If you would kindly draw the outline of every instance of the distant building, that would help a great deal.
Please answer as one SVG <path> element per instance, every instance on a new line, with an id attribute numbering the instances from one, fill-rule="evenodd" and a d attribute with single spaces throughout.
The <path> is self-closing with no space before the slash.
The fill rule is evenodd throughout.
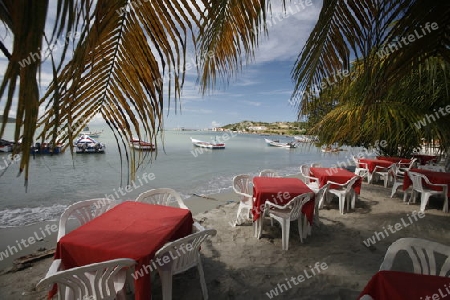
<path id="1" fill-rule="evenodd" d="M 267 127 L 265 126 L 252 126 L 247 128 L 249 129 L 247 130 L 254 131 L 262 131 L 267 130 Z"/>

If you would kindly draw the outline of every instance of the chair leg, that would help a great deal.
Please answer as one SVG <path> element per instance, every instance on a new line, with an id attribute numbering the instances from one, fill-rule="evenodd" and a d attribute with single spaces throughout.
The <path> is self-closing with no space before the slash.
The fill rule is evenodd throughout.
<path id="1" fill-rule="evenodd" d="M 343 216 L 344 212 L 345 199 L 345 195 L 340 195 L 339 198 L 339 208 L 340 214 L 342 214 Z"/>
<path id="2" fill-rule="evenodd" d="M 200 277 L 200 282 L 202 290 L 203 295 L 203 299 L 206 300 L 208 299 L 208 292 L 206 284 L 205 279 L 204 273 L 200 256 L 200 253 L 198 253 L 198 263 L 197 265 Z"/>
<path id="3" fill-rule="evenodd" d="M 297 221 L 298 225 L 298 227 L 299 235 L 301 243 L 303 243 L 303 237 L 307 238 L 306 237 L 306 234 L 304 237 L 303 233 L 302 218 L 300 215 Z"/>
<path id="4" fill-rule="evenodd" d="M 426 207 L 427 204 L 430 196 L 430 194 L 423 192 L 421 196 L 421 198 L 420 211 L 423 212 L 425 211 Z"/>
<path id="5" fill-rule="evenodd" d="M 235 225 L 240 225 L 241 223 L 240 215 L 242 210 L 242 205 L 239 205 L 238 212 L 237 210 L 237 215 Z"/>
<path id="6" fill-rule="evenodd" d="M 161 281 L 162 288 L 162 292 L 163 300 L 171 300 L 172 298 L 172 274 L 171 270 L 167 271 L 162 270 L 158 269 Z"/>
<path id="7" fill-rule="evenodd" d="M 282 219 L 283 224 L 282 225 L 282 246 L 283 250 L 288 250 L 289 243 L 290 227 L 290 220 L 288 219 Z"/>
<path id="8" fill-rule="evenodd" d="M 447 195 L 444 194 L 444 201 L 443 212 L 448 213 L 448 199 Z"/>

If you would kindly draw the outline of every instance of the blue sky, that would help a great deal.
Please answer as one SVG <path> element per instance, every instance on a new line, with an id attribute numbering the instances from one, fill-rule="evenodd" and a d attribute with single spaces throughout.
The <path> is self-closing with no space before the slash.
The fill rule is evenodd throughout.
<path id="1" fill-rule="evenodd" d="M 261 39 L 253 61 L 243 67 L 242 71 L 225 86 L 221 85 L 216 89 L 203 96 L 199 93 L 199 89 L 196 83 L 197 75 L 194 68 L 186 73 L 186 79 L 180 101 L 177 105 L 178 110 L 175 114 L 175 102 L 171 102 L 170 111 L 166 108 L 164 120 L 164 128 L 183 127 L 201 129 L 220 126 L 245 120 L 270 122 L 281 121 L 295 121 L 297 114 L 296 109 L 288 102 L 294 86 L 290 77 L 290 73 L 297 57 L 300 52 L 317 20 L 322 4 L 321 0 L 304 1 L 306 0 L 287 1 L 287 13 L 282 13 L 281 0 L 272 0 L 272 18 L 268 20 L 268 26 L 269 36 Z M 41 75 L 42 79 L 41 86 L 43 92 L 51 79 L 50 69 L 44 65 Z M 8 47 L 11 43 L 3 27 L 0 27 L 0 37 Z M 2 55 L 0 61 L 0 74 L 4 73 L 7 61 Z M 103 123 L 100 117 L 95 117 L 91 124 Z M 4 104 L 0 101 L 0 110 Z M 15 116 L 15 110 L 10 115 Z M 181 111 L 178 109 L 181 103 Z"/>

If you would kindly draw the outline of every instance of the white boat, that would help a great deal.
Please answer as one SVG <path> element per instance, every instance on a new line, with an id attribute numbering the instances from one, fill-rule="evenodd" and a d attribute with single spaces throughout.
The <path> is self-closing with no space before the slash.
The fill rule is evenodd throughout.
<path id="1" fill-rule="evenodd" d="M 99 142 L 87 135 L 82 135 L 74 142 L 75 150 L 76 153 L 104 153 L 106 148 L 105 144 Z"/>
<path id="2" fill-rule="evenodd" d="M 194 146 L 206 148 L 213 149 L 223 149 L 225 148 L 225 144 L 223 143 L 211 142 L 207 142 L 195 139 L 191 137 L 192 138 L 190 138 Z"/>
<path id="3" fill-rule="evenodd" d="M 99 137 L 102 132 L 103 134 L 103 130 L 101 131 L 90 131 L 88 126 L 86 126 L 80 134 L 80 136 L 87 135 L 92 138 L 97 138 Z"/>
<path id="4" fill-rule="evenodd" d="M 153 151 L 156 149 L 154 145 L 151 143 L 140 140 L 137 138 L 132 138 L 130 141 L 130 143 L 131 147 L 137 150 L 146 151 Z"/>
<path id="5" fill-rule="evenodd" d="M 0 152 L 12 152 L 14 144 L 15 143 L 4 139 L 0 139 Z"/>
<path id="6" fill-rule="evenodd" d="M 266 139 L 264 139 L 267 144 L 267 145 L 275 147 L 288 148 L 295 148 L 298 146 L 293 142 L 285 143 L 281 143 L 278 141 L 276 141 L 268 139 L 264 138 Z"/>

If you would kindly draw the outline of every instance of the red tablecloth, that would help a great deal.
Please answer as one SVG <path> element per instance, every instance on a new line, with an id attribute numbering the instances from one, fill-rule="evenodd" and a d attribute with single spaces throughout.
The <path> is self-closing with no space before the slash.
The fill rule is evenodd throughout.
<path id="1" fill-rule="evenodd" d="M 450 290 L 450 278 L 446 277 L 427 275 L 394 271 L 379 271 L 370 280 L 358 298 L 359 299 L 364 295 L 370 295 L 375 300 L 388 300 L 431 299 L 443 299 L 450 294 L 447 290 Z"/>
<path id="2" fill-rule="evenodd" d="M 410 171 L 419 173 L 424 174 L 428 178 L 431 183 L 438 184 L 447 184 L 448 188 L 448 195 L 446 196 L 450 197 L 450 173 L 431 171 L 432 170 L 415 169 L 411 169 Z M 408 188 L 412 183 L 411 179 L 410 179 L 406 172 L 404 177 L 403 184 L 403 190 L 407 190 Z M 438 187 L 436 187 L 430 186 L 432 187 L 427 187 L 432 189 L 434 190 L 441 191 L 442 191 L 442 188 Z"/>
<path id="3" fill-rule="evenodd" d="M 158 249 L 168 242 L 189 235 L 192 231 L 193 218 L 189 210 L 165 206 L 136 202 L 127 201 L 118 205 L 91 221 L 62 237 L 58 243 L 55 255 L 55 259 L 62 259 L 62 263 L 66 269 L 118 258 L 131 258 L 137 261 L 136 270 L 140 270 L 144 266 L 148 265 Z M 150 272 L 135 280 L 135 299 L 151 299 Z"/>
<path id="4" fill-rule="evenodd" d="M 253 207 L 252 212 L 254 221 L 258 220 L 264 210 L 264 203 L 268 200 L 279 205 L 287 204 L 290 200 L 299 195 L 306 193 L 314 193 L 304 182 L 297 178 L 260 177 L 253 177 L 253 197 L 255 197 L 255 201 L 253 203 Z M 306 216 L 310 224 L 312 224 L 314 215 L 314 199 L 310 200 L 302 207 L 302 211 Z"/>
<path id="5" fill-rule="evenodd" d="M 343 184 L 355 176 L 356 174 L 342 168 L 310 168 L 310 172 L 312 177 L 318 178 L 319 182 L 319 187 L 324 186 L 328 181 L 332 181 L 338 183 Z M 362 182 L 362 177 L 355 182 L 353 188 L 357 194 L 361 194 L 360 193 Z M 330 188 L 336 188 L 331 186 Z"/>
<path id="6" fill-rule="evenodd" d="M 380 156 L 375 157 L 379 160 L 384 160 L 389 161 L 393 163 L 396 163 L 401 162 L 403 164 L 409 164 L 411 161 L 411 159 L 398 157 L 394 157 Z"/>
<path id="7" fill-rule="evenodd" d="M 369 172 L 372 173 L 374 170 L 376 166 L 378 166 L 386 168 L 390 167 L 393 163 L 392 161 L 376 159 L 360 158 L 362 159 L 359 159 L 360 162 L 365 163 L 368 165 Z"/>
<path id="8" fill-rule="evenodd" d="M 412 156 L 417 159 L 419 160 L 421 165 L 425 165 L 426 164 L 430 161 L 434 161 L 432 162 L 437 163 L 438 161 L 438 156 L 430 155 L 416 154 Z"/>

